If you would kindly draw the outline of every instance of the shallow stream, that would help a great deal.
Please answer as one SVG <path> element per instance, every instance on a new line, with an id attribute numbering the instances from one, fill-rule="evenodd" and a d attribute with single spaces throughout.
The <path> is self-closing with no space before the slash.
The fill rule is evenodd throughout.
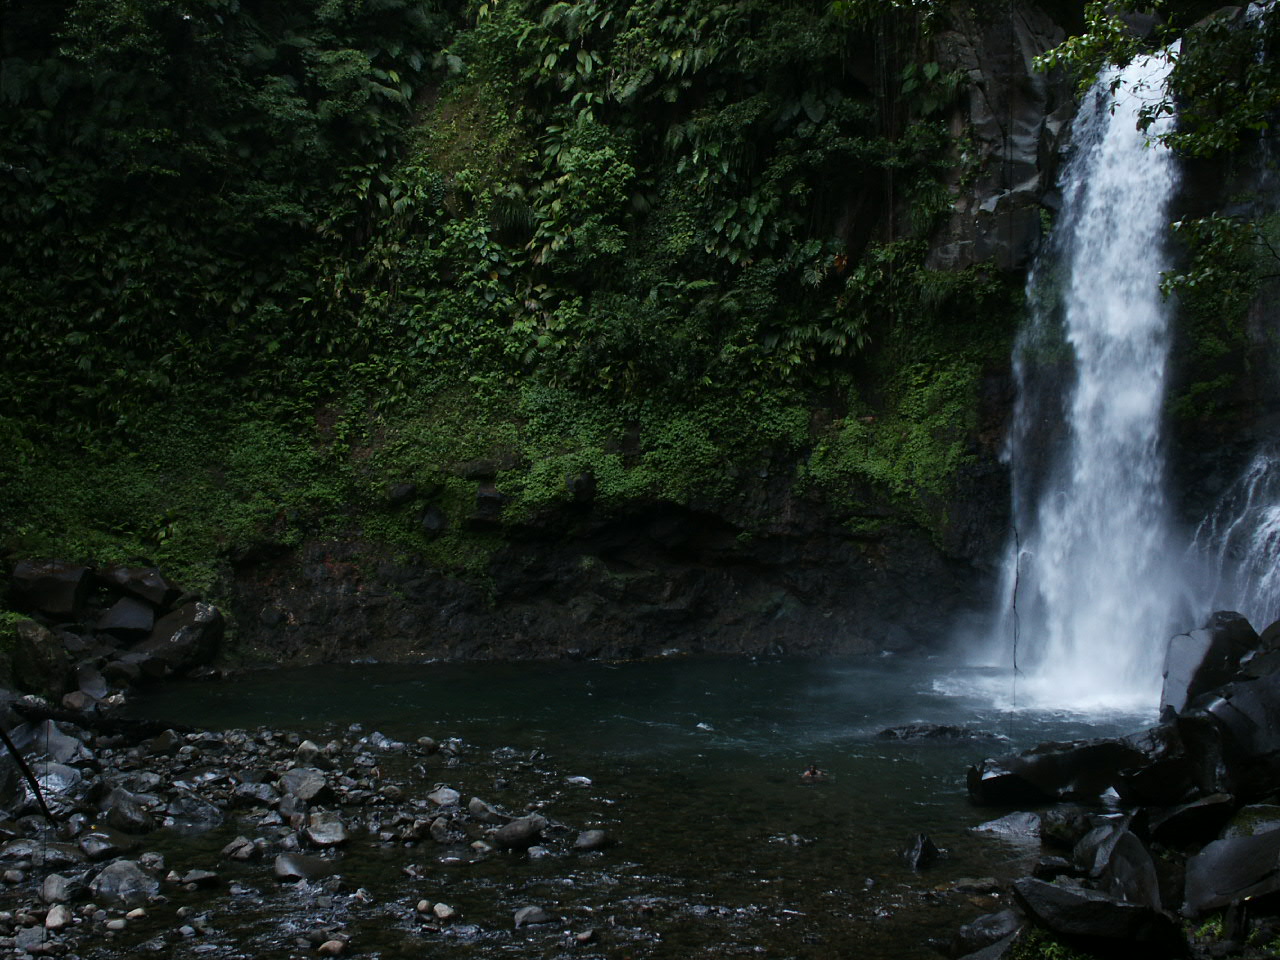
<path id="1" fill-rule="evenodd" d="M 993 707 L 992 680 L 937 661 L 754 661 L 673 658 L 627 663 L 344 665 L 245 675 L 228 682 L 168 684 L 134 703 L 134 713 L 213 729 L 267 727 L 314 738 L 377 732 L 402 740 L 460 738 L 466 745 L 457 761 L 406 774 L 424 793 L 440 782 L 518 813 L 527 805 L 574 829 L 605 828 L 617 843 L 603 852 L 471 857 L 429 842 L 413 848 L 356 836 L 337 863 L 343 882 L 317 901 L 257 879 L 234 887 L 236 865 L 223 865 L 232 887 L 203 897 L 219 930 L 201 943 L 203 956 L 306 956 L 291 934 L 325 919 L 301 915 L 322 905 L 351 937 L 351 955 L 391 957 L 626 957 L 921 958 L 935 956 L 926 941 L 1002 904 L 984 885 L 957 880 L 1019 875 L 1035 850 L 971 829 L 1007 811 L 971 807 L 963 780 L 969 763 L 1047 740 L 1128 733 L 1145 726 L 1152 717 L 1017 713 Z M 885 728 L 914 723 L 960 724 L 1010 740 L 895 742 L 876 737 Z M 917 833 L 927 833 L 947 856 L 919 873 L 910 871 L 900 853 Z M 450 924 L 423 924 L 413 908 L 422 900 L 448 902 L 459 914 Z M 513 911 L 534 903 L 558 919 L 546 927 L 514 929 Z M 215 851 L 241 828 L 231 822 L 197 844 Z M 178 863 L 191 840 L 174 838 L 168 857 Z M 827 774 L 816 783 L 799 776 L 810 763 Z"/>

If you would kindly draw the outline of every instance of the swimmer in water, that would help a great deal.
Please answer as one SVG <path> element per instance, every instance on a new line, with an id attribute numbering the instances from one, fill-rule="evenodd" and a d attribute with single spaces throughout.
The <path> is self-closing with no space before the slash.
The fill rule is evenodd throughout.
<path id="1" fill-rule="evenodd" d="M 826 779 L 827 774 L 816 767 L 816 765 L 811 763 L 801 774 L 801 779 L 807 782 L 813 782 Z"/>

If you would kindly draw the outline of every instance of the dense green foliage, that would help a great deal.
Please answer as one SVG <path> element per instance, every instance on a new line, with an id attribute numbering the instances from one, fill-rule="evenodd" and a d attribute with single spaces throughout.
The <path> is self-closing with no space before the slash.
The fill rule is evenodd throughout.
<path id="1" fill-rule="evenodd" d="M 0 55 L 0 288 L 9 321 L 0 328 L 0 435 L 11 455 L 0 478 L 0 516 L 8 545 L 43 552 L 172 562 L 207 583 L 212 560 L 358 522 L 369 535 L 463 569 L 477 563 L 459 528 L 476 489 L 465 463 L 494 459 L 510 522 L 572 497 L 564 478 L 588 474 L 598 503 L 732 496 L 760 456 L 813 460 L 806 482 L 847 499 L 853 481 L 937 524 L 936 499 L 963 456 L 980 368 L 1005 351 L 1016 281 L 979 270 L 944 276 L 923 269 L 928 233 L 951 200 L 942 183 L 959 159 L 946 123 L 962 80 L 938 62 L 931 42 L 938 9 L 892 2 L 584 0 L 577 2 L 406 0 L 10 0 Z M 398 513 L 382 499 L 387 482 L 414 479 L 428 494 Z M 450 519 L 445 531 L 421 531 L 416 513 L 427 500 Z M 812 407 L 834 411 L 832 425 L 814 427 Z"/>

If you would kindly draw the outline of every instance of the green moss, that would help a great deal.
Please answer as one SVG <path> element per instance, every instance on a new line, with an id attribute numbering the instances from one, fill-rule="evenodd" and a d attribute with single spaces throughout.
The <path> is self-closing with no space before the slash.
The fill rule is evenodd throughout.
<path id="1" fill-rule="evenodd" d="M 902 369 L 888 385 L 886 402 L 879 412 L 864 404 L 833 425 L 829 433 L 815 447 L 806 466 L 806 480 L 840 506 L 853 511 L 864 505 L 868 490 L 884 493 L 910 516 L 935 531 L 945 519 L 940 513 L 961 467 L 973 458 L 967 448 L 976 425 L 979 366 L 970 360 L 956 359 L 914 364 Z"/>
<path id="2" fill-rule="evenodd" d="M 1093 955 L 1070 946 L 1054 937 L 1048 932 L 1038 928 L 1032 928 L 1015 942 L 1010 953 L 1011 960 L 1093 960 Z"/>

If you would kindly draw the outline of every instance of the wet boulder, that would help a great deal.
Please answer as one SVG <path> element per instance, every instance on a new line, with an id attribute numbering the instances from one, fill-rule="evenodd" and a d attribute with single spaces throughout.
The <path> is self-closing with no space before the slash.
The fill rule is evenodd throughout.
<path id="1" fill-rule="evenodd" d="M 36 757 L 43 757 L 58 763 L 66 764 L 89 757 L 89 752 L 80 739 L 65 733 L 52 719 L 39 722 L 24 723 L 10 731 L 10 738 L 19 749 Z"/>
<path id="2" fill-rule="evenodd" d="M 539 840 L 548 822 L 544 817 L 534 815 L 515 819 L 497 829 L 493 835 L 493 839 L 499 846 L 510 849 L 527 849 Z"/>
<path id="3" fill-rule="evenodd" d="M 1280 829 L 1255 836 L 1236 837 L 1212 842 L 1188 860 L 1186 869 L 1184 914 L 1194 916 L 1239 901 L 1280 891 Z"/>
<path id="4" fill-rule="evenodd" d="M 1006 909 L 1001 911 L 981 916 L 959 928 L 949 946 L 949 955 L 959 957 L 969 955 L 988 947 L 1015 934 L 1022 927 L 1022 919 L 1012 910 Z"/>
<path id="5" fill-rule="evenodd" d="M 77 769 L 51 761 L 41 761 L 30 765 L 44 802 L 55 816 L 63 816 L 71 812 L 84 797 L 88 786 Z M 18 784 L 18 796 L 14 808 L 18 814 L 41 812 L 40 801 L 30 785 L 24 777 Z"/>
<path id="6" fill-rule="evenodd" d="M 155 829 L 156 824 L 153 817 L 136 795 L 121 787 L 117 787 L 110 792 L 103 801 L 100 808 L 108 825 L 119 831 L 136 834 L 145 833 Z"/>
<path id="7" fill-rule="evenodd" d="M 1203 710 L 1219 724 L 1222 733 L 1223 751 L 1230 775 L 1232 791 L 1245 800 L 1260 798 L 1280 788 L 1280 673 L 1270 676 L 1235 682 L 1219 688 Z"/>
<path id="8" fill-rule="evenodd" d="M 1167 808 L 1151 809 L 1147 815 L 1147 832 L 1152 840 L 1168 846 L 1184 848 L 1191 845 L 1199 845 L 1216 838 L 1223 826 L 1231 817 L 1237 805 L 1233 797 L 1228 794 L 1216 793 L 1187 803 Z"/>
<path id="9" fill-rule="evenodd" d="M 149 637 L 135 646 L 131 652 L 144 656 L 143 671 L 153 673 L 157 665 L 165 676 L 169 673 L 180 674 L 211 659 L 216 653 L 224 632 L 224 619 L 215 606 L 201 602 L 194 602 L 185 605 L 157 622 Z"/>
<path id="10" fill-rule="evenodd" d="M 970 800 L 976 804 L 1010 806 L 1050 802 L 1070 797 L 1089 798 L 1100 796 L 1121 780 L 1121 772 L 1144 765 L 1147 759 L 1135 746 L 1119 739 L 1096 739 L 1063 743 L 1047 742 L 1021 754 L 987 759 L 968 770 L 967 783 Z"/>
<path id="11" fill-rule="evenodd" d="M 1164 680 L 1161 698 L 1161 711 L 1181 712 L 1201 696 L 1232 680 L 1239 670 L 1241 659 L 1256 649 L 1259 638 L 1246 619 L 1236 612 L 1220 611 L 1213 614 L 1201 629 L 1173 637 L 1167 646 L 1163 674 Z"/>
<path id="12" fill-rule="evenodd" d="M 294 852 L 286 852 L 278 855 L 273 862 L 273 873 L 276 879 L 282 882 L 312 881 L 332 875 L 337 870 L 333 862 L 319 857 L 306 855 Z"/>
<path id="13" fill-rule="evenodd" d="M 33 621 L 21 621 L 14 626 L 13 679 L 20 688 L 57 699 L 69 689 L 73 660 L 62 637 L 57 633 Z"/>
<path id="14" fill-rule="evenodd" d="M 313 812 L 309 815 L 305 833 L 308 840 L 317 847 L 328 847 L 340 845 L 347 841 L 348 835 L 344 824 L 338 813 L 334 811 L 323 810 Z"/>
<path id="15" fill-rule="evenodd" d="M 165 809 L 166 825 L 188 832 L 203 832 L 222 824 L 224 817 L 223 811 L 217 806 L 187 791 L 179 791 L 169 801 Z"/>
<path id="16" fill-rule="evenodd" d="M 309 767 L 295 767 L 281 775 L 278 786 L 283 793 L 305 803 L 326 802 L 333 794 L 323 771 Z"/>
<path id="17" fill-rule="evenodd" d="M 573 848 L 578 851 L 585 852 L 602 850 L 611 845 L 611 838 L 605 830 L 599 829 L 589 829 L 580 832 L 574 842 Z"/>
<path id="18" fill-rule="evenodd" d="M 1233 780 L 1224 755 L 1222 727 L 1211 717 L 1197 711 L 1176 716 L 1144 731 L 1123 738 L 1122 742 L 1137 752 L 1139 758 L 1131 766 L 1119 768 L 1112 786 L 1128 805 L 1165 806 L 1186 802 L 1211 794 L 1231 791 Z"/>
<path id="19" fill-rule="evenodd" d="M 23 560 L 15 566 L 11 580 L 13 602 L 21 609 L 38 611 L 54 620 L 73 620 L 83 609 L 93 584 L 92 572 L 86 566 L 55 561 Z"/>
<path id="20" fill-rule="evenodd" d="M 1131 903 L 1142 904 L 1156 910 L 1161 909 L 1161 896 L 1158 877 L 1153 859 L 1143 843 L 1128 827 L 1127 822 L 1120 820 L 1099 825 L 1079 841 L 1073 851 L 1073 861 L 1091 877 L 1099 881 L 1110 894 Z"/>
<path id="21" fill-rule="evenodd" d="M 1242 807 L 1223 828 L 1219 839 L 1254 836 L 1280 829 L 1280 805 L 1268 804 L 1259 804 Z"/>
<path id="22" fill-rule="evenodd" d="M 94 900 L 111 907 L 130 909 L 141 906 L 159 892 L 159 881 L 147 874 L 135 861 L 119 860 L 103 868 L 90 884 L 90 890 Z"/>
<path id="23" fill-rule="evenodd" d="M 1129 956 L 1141 953 L 1144 946 L 1150 954 L 1184 955 L 1185 943 L 1178 925 L 1166 914 L 1147 905 L 1127 902 L 1102 892 L 1062 882 L 1052 883 L 1033 878 L 1023 878 L 1013 883 L 1014 894 L 1025 911 L 1041 926 L 1072 943 L 1104 955 L 1123 953 Z"/>
<path id="24" fill-rule="evenodd" d="M 99 861 L 130 853 L 139 847 L 139 839 L 124 834 L 108 827 L 96 826 L 79 835 L 76 842 L 83 853 L 92 860 Z"/>
<path id="25" fill-rule="evenodd" d="M 941 859 L 942 852 L 927 834 L 920 833 L 915 835 L 902 852 L 902 856 L 911 870 L 917 871 L 931 865 Z"/>

